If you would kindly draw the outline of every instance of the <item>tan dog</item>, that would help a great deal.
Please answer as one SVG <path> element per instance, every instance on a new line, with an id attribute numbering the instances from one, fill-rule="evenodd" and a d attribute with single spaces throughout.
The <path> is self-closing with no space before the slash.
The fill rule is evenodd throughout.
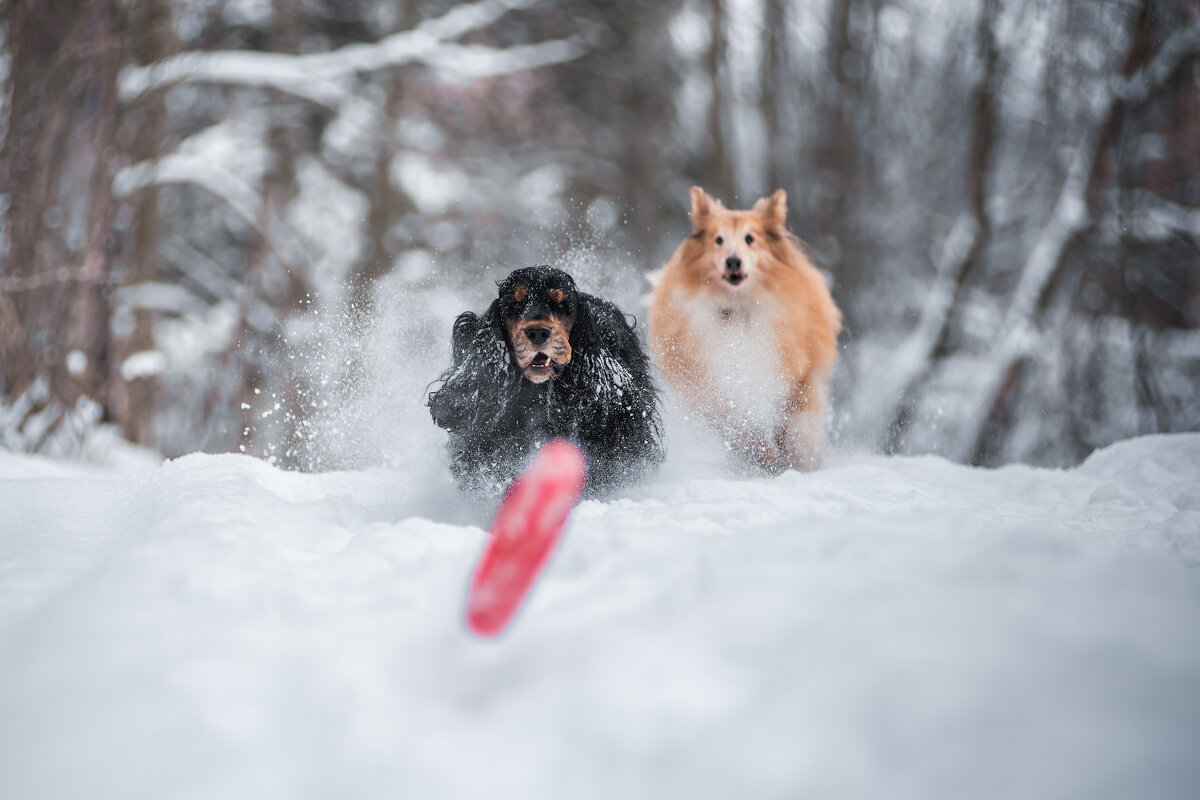
<path id="1" fill-rule="evenodd" d="M 653 292 L 650 313 L 650 345 L 663 374 L 674 390 L 720 430 L 735 453 L 773 473 L 789 468 L 812 469 L 819 465 L 819 449 L 824 437 L 830 377 L 837 358 L 836 340 L 842 320 L 824 279 L 802 252 L 796 238 L 786 230 L 786 194 L 782 189 L 745 211 L 729 210 L 698 187 L 691 188 L 693 234 L 681 243 L 666 265 Z"/>

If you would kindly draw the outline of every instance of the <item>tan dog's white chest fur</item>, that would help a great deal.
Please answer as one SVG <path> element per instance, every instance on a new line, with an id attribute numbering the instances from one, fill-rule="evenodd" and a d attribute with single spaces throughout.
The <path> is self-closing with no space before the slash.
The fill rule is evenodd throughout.
<path id="1" fill-rule="evenodd" d="M 725 406 L 729 414 L 743 417 L 748 423 L 757 427 L 773 427 L 784 405 L 788 389 L 780 343 L 775 334 L 773 320 L 777 309 L 772 301 L 728 302 L 718 305 L 703 296 L 682 300 L 692 341 L 696 344 L 702 375 L 697 376 L 715 393 L 712 401 Z"/>
<path id="2" fill-rule="evenodd" d="M 818 450 L 823 438 L 829 378 L 837 358 L 836 340 L 841 318 L 821 274 L 811 265 L 785 227 L 787 199 L 782 190 L 746 211 L 730 211 L 695 186 L 692 191 L 693 234 L 681 244 L 663 270 L 651 300 L 650 343 L 664 377 L 684 400 L 718 427 L 737 454 L 771 472 L 790 468 L 812 469 L 820 463 Z"/>

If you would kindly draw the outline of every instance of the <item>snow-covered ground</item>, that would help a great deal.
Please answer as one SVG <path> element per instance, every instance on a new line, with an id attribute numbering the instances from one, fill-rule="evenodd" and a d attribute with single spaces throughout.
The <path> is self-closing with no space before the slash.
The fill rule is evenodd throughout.
<path id="1" fill-rule="evenodd" d="M 580 505 L 558 554 L 509 634 L 494 642 L 471 638 L 461 622 L 464 588 L 492 509 L 458 495 L 438 461 L 418 460 L 408 467 L 322 474 L 287 473 L 242 455 L 193 455 L 142 471 L 94 470 L 0 452 L 0 798 L 38 798 L 1187 798 L 1200 796 L 1200 434 L 1135 439 L 1100 451 L 1076 470 L 971 469 L 936 458 L 836 455 L 816 474 L 737 479 L 700 460 L 676 459 L 654 482 L 613 500 Z"/>

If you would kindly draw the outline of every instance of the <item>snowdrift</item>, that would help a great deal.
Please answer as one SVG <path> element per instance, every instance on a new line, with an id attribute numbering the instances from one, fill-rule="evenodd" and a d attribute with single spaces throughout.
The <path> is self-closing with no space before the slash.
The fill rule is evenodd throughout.
<path id="1" fill-rule="evenodd" d="M 616 500 L 581 504 L 560 550 L 510 633 L 495 642 L 471 638 L 461 621 L 464 589 L 492 509 L 458 494 L 444 474 L 381 470 L 317 474 L 286 473 L 248 457 L 193 455 L 139 473 L 101 472 L 0 453 L 0 797 L 239 798 L 1089 797 L 1193 797 L 1200 776 L 1200 434 L 1143 437 L 1107 448 L 1070 471 L 969 469 L 932 457 L 841 456 L 814 474 L 748 480 L 673 472 Z"/>

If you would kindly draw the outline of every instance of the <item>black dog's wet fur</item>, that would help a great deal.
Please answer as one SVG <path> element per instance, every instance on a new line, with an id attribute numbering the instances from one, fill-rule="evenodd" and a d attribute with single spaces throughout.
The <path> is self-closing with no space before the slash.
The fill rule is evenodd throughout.
<path id="1" fill-rule="evenodd" d="M 582 446 L 588 465 L 588 494 L 599 494 L 621 484 L 635 481 L 664 458 L 657 392 L 650 375 L 648 359 L 621 311 L 612 303 L 578 291 L 570 275 L 550 266 L 517 269 L 500 285 L 499 296 L 482 316 L 466 311 L 454 321 L 452 339 L 452 366 L 439 377 L 440 386 L 430 393 L 427 403 L 435 423 L 450 432 L 451 471 L 465 489 L 499 494 L 528 463 L 539 445 L 551 437 L 565 437 Z M 572 321 L 569 340 L 573 356 L 557 376 L 538 385 L 526 379 L 516 365 L 508 338 L 506 321 L 537 318 L 549 310 Z M 514 292 L 519 285 L 530 288 L 524 302 L 515 301 Z M 554 304 L 547 293 L 558 288 L 565 294 L 562 304 Z"/>

